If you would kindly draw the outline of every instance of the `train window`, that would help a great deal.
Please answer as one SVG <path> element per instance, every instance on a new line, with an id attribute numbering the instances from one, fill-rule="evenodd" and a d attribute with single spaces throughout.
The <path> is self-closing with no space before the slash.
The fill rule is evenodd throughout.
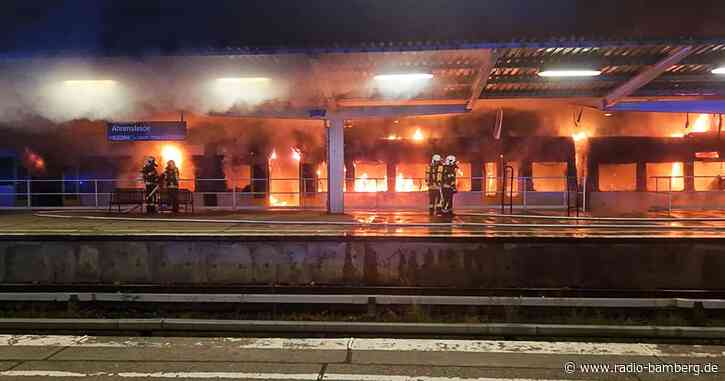
<path id="1" fill-rule="evenodd" d="M 534 191 L 541 192 L 561 192 L 566 190 L 566 186 L 567 162 L 536 162 L 532 164 L 532 178 Z"/>
<path id="2" fill-rule="evenodd" d="M 721 177 L 725 177 L 725 162 L 717 161 L 719 162 L 706 161 L 708 162 L 700 161 L 694 161 L 694 187 L 695 191 L 702 191 L 721 190 Z"/>
<path id="3" fill-rule="evenodd" d="M 492 196 L 496 194 L 498 181 L 496 177 L 497 177 L 497 163 L 493 162 L 488 162 L 484 164 L 483 172 L 485 177 L 484 184 L 486 195 Z"/>
<path id="4" fill-rule="evenodd" d="M 269 160 L 269 197 L 270 205 L 275 206 L 299 206 L 300 178 L 299 161 L 292 158 L 284 157 L 280 155 L 279 159 Z"/>
<path id="5" fill-rule="evenodd" d="M 500 163 L 496 162 L 488 162 L 484 164 L 485 187 L 486 191 L 486 195 L 490 196 L 495 195 L 499 188 L 502 180 L 500 177 Z M 513 184 L 513 194 L 518 195 L 519 186 L 522 180 L 519 177 L 520 162 L 515 161 L 513 162 L 507 162 L 506 165 L 512 167 L 514 179 Z M 507 182 L 506 187 L 508 193 L 509 189 L 510 180 L 507 176 Z"/>
<path id="6" fill-rule="evenodd" d="M 425 175 L 427 164 L 407 164 L 398 164 L 396 167 L 396 184 L 395 182 L 396 192 L 415 192 L 428 190 L 425 181 Z"/>
<path id="7" fill-rule="evenodd" d="M 626 164 L 599 164 L 598 169 L 598 173 L 599 191 L 605 192 L 618 191 L 636 191 L 636 177 L 637 167 L 636 163 L 628 163 Z"/>
<path id="8" fill-rule="evenodd" d="M 367 162 L 354 162 L 355 171 L 354 192 L 378 192 L 387 191 L 387 168 L 385 163 Z"/>
<path id="9" fill-rule="evenodd" d="M 647 191 L 657 192 L 670 191 L 684 191 L 684 179 L 683 162 L 669 162 L 667 163 L 646 163 L 647 185 Z"/>
<path id="10" fill-rule="evenodd" d="M 459 163 L 459 167 L 457 175 L 457 179 L 456 186 L 458 191 L 471 191 L 471 163 Z"/>
<path id="11" fill-rule="evenodd" d="M 235 187 L 238 192 L 251 192 L 251 166 L 246 164 L 235 165 L 231 164 L 224 167 L 224 172 L 227 178 L 228 186 L 230 188 Z"/>

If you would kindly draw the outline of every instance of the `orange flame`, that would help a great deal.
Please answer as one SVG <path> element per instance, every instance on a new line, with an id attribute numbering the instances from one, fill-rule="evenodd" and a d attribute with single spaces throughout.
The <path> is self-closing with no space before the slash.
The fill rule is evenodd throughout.
<path id="1" fill-rule="evenodd" d="M 45 172 L 45 162 L 43 158 L 38 154 L 31 150 L 25 147 L 24 158 L 26 163 L 26 167 L 31 170 L 41 172 Z"/>

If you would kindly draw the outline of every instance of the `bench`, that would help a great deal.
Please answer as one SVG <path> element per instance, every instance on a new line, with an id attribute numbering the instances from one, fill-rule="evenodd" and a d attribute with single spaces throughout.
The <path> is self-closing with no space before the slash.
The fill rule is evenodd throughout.
<path id="1" fill-rule="evenodd" d="M 192 214 L 194 211 L 194 205 L 193 192 L 187 189 L 177 189 L 177 201 L 180 206 L 183 205 L 184 207 L 184 212 L 188 211 L 188 207 L 191 206 Z M 172 207 L 170 199 L 170 193 L 168 189 L 162 189 L 160 196 L 160 204 L 165 206 L 170 209 Z"/>
<path id="2" fill-rule="evenodd" d="M 142 206 L 144 202 L 144 189 L 136 188 L 116 188 L 111 194 L 109 202 L 109 213 L 113 205 L 117 205 L 119 213 L 121 210 L 121 205 L 137 205 Z"/>

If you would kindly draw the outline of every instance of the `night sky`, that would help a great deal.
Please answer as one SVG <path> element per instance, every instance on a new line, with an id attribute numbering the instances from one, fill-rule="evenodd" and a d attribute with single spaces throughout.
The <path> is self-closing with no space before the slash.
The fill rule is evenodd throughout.
<path id="1" fill-rule="evenodd" d="M 11 54 L 63 51 L 129 55 L 151 53 L 171 53 L 193 49 L 236 47 L 268 47 L 273 46 L 302 47 L 358 44 L 364 42 L 397 41 L 452 41 L 456 40 L 503 41 L 526 38 L 565 37 L 623 38 L 694 37 L 725 37 L 725 1 L 694 0 L 684 1 L 654 0 L 394 0 L 261 0 L 177 0 L 173 1 L 155 0 L 5 0 L 0 3 L 0 53 Z"/>

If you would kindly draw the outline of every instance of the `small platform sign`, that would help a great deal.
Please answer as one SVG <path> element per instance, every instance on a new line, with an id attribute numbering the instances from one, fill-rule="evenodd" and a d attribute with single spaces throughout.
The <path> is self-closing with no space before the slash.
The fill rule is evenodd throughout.
<path id="1" fill-rule="evenodd" d="M 185 140 L 187 135 L 187 126 L 185 121 L 151 121 L 147 122 L 109 122 L 107 125 L 107 137 L 109 141 L 172 141 Z"/>

